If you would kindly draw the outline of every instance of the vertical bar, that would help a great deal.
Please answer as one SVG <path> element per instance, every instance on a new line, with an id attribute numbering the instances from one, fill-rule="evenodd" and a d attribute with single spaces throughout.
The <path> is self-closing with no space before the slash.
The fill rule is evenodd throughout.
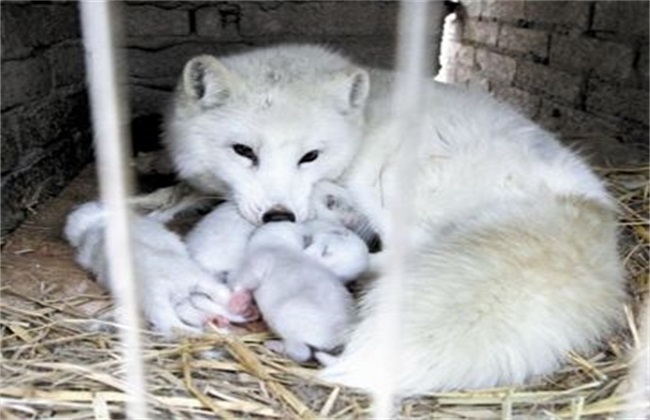
<path id="1" fill-rule="evenodd" d="M 406 260 L 410 253 L 409 242 L 410 227 L 414 214 L 414 179 L 417 175 L 417 151 L 424 137 L 424 131 L 422 122 L 424 95 L 428 90 L 424 87 L 433 80 L 429 75 L 431 65 L 429 48 L 428 23 L 431 9 L 429 1 L 414 1 L 402 0 L 400 10 L 396 77 L 393 95 L 393 114 L 396 126 L 395 135 L 399 136 L 399 149 L 396 158 L 399 180 L 394 184 L 399 185 L 400 200 L 391 204 L 391 222 L 387 234 L 389 266 L 386 275 L 383 279 L 381 305 L 378 309 L 382 318 L 381 345 L 378 350 L 382 352 L 381 379 L 377 381 L 373 394 L 373 418 L 394 418 L 396 381 L 399 374 L 401 309 L 402 305 L 402 283 L 406 273 Z M 442 2 L 435 2 L 433 9 L 439 13 Z M 431 21 L 438 22 L 439 18 Z M 396 188 L 392 185 L 388 188 Z"/>
<path id="2" fill-rule="evenodd" d="M 131 189 L 131 181 L 126 164 L 126 148 L 127 136 L 124 117 L 127 113 L 121 81 L 120 66 L 123 62 L 118 55 L 115 42 L 120 33 L 115 28 L 120 25 L 121 19 L 114 7 L 117 2 L 102 0 L 85 0 L 80 3 L 88 80 L 89 84 L 96 155 L 101 197 L 107 211 L 107 218 L 105 238 L 109 273 L 118 305 L 117 312 L 124 364 L 127 393 L 127 419 L 147 419 L 146 388 L 141 352 L 141 339 L 139 333 L 138 297 L 133 266 L 127 197 Z"/>
<path id="3" fill-rule="evenodd" d="M 626 398 L 626 408 L 621 418 L 632 419 L 647 419 L 650 412 L 650 344 L 649 338 L 650 326 L 650 303 L 646 302 L 640 309 L 638 316 L 638 328 L 631 310 L 626 305 L 625 310 L 632 333 L 634 347 L 629 350 L 631 361 L 629 376 L 630 386 Z"/>

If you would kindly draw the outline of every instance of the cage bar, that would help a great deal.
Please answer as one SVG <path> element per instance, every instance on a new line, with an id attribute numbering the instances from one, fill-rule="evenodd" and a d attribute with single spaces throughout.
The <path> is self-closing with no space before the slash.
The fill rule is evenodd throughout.
<path id="1" fill-rule="evenodd" d="M 394 134 L 400 137 L 394 141 L 399 146 L 395 156 L 399 171 L 399 180 L 385 188 L 394 188 L 399 185 L 402 200 L 390 209 L 390 225 L 385 243 L 396 244 L 387 248 L 389 265 L 386 275 L 382 277 L 382 294 L 379 312 L 382 319 L 376 332 L 381 344 L 378 348 L 382 370 L 373 391 L 373 418 L 393 418 L 396 404 L 395 385 L 399 369 L 401 333 L 400 328 L 403 300 L 402 285 L 406 272 L 409 253 L 409 239 L 410 225 L 414 217 L 414 185 L 416 154 L 424 135 L 421 118 L 424 96 L 421 86 L 430 73 L 431 57 L 428 51 L 430 23 L 440 21 L 436 18 L 441 11 L 442 2 L 422 2 L 403 0 L 400 5 L 399 26 L 396 60 L 397 71 L 393 95 L 393 113 L 396 123 Z"/>
<path id="2" fill-rule="evenodd" d="M 131 178 L 126 165 L 127 160 L 126 147 L 128 143 L 125 118 L 128 113 L 124 99 L 122 76 L 116 41 L 120 36 L 121 17 L 114 1 L 81 1 L 82 25 L 87 68 L 98 175 L 102 202 L 107 209 L 106 231 L 105 235 L 108 270 L 118 307 L 116 312 L 124 358 L 124 372 L 128 397 L 127 402 L 128 419 L 147 419 L 146 383 L 141 355 L 141 344 L 138 299 L 134 269 L 127 197 L 131 191 Z"/>

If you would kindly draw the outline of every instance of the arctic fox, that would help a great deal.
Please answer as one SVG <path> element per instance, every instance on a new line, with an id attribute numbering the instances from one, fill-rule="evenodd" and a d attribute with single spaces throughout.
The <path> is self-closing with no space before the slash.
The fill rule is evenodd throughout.
<path id="1" fill-rule="evenodd" d="M 401 180 L 393 159 L 401 140 L 390 112 L 393 73 L 359 67 L 343 56 L 315 45 L 281 45 L 220 58 L 202 55 L 186 63 L 166 119 L 165 142 L 179 176 L 206 193 L 221 193 L 236 203 L 241 214 L 253 225 L 280 220 L 304 222 L 310 215 L 309 197 L 315 184 L 325 179 L 341 183 L 381 237 L 388 230 L 388 209 L 401 199 L 399 182 L 414 182 L 415 215 L 408 275 L 403 282 L 405 299 L 401 319 L 401 356 L 397 362 L 399 393 L 407 395 L 431 391 L 518 384 L 559 368 L 568 351 L 590 351 L 602 337 L 618 326 L 626 297 L 623 271 L 617 251 L 616 207 L 603 185 L 582 160 L 549 134 L 510 108 L 485 95 L 430 81 L 423 83 L 428 111 L 419 117 L 428 133 L 428 140 L 417 147 L 414 179 Z M 341 357 L 321 374 L 325 379 L 371 390 L 381 327 L 375 304 L 382 299 L 383 283 L 381 275 L 364 294 L 361 316 Z"/>
<path id="2" fill-rule="evenodd" d="M 252 235 L 246 247 L 246 254 L 240 268 L 233 275 L 232 283 L 233 291 L 229 308 L 234 313 L 247 314 L 252 294 L 261 313 L 269 327 L 281 337 L 282 342 L 270 342 L 273 349 L 285 353 L 295 361 L 305 361 L 323 352 L 327 352 L 342 344 L 353 319 L 354 305 L 352 297 L 343 284 L 361 274 L 365 268 L 367 251 L 364 243 L 349 231 L 326 223 L 304 225 L 287 222 L 267 224 L 258 228 Z"/>
<path id="3" fill-rule="evenodd" d="M 215 321 L 222 326 L 230 321 L 245 322 L 247 318 L 231 312 L 226 308 L 232 293 L 227 286 L 217 281 L 190 258 L 185 245 L 175 233 L 168 231 L 162 223 L 142 216 L 133 216 L 132 222 L 133 230 L 136 273 L 143 314 L 158 332 L 168 335 L 175 333 L 201 333 L 207 322 Z M 89 202 L 78 207 L 69 215 L 64 230 L 64 236 L 77 250 L 77 260 L 80 265 L 95 274 L 99 283 L 112 292 L 115 286 L 110 281 L 104 256 L 105 209 L 97 202 Z"/>

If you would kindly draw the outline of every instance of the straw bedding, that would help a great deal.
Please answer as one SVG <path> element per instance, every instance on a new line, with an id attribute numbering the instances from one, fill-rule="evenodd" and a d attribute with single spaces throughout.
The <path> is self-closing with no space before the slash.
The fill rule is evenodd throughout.
<path id="1" fill-rule="evenodd" d="M 112 331 L 91 328 L 91 319 L 111 305 L 110 299 L 72 262 L 72 252 L 60 237 L 61 223 L 71 206 L 95 197 L 93 171 L 90 167 L 57 198 L 34 214 L 23 226 L 4 242 L 2 251 L 1 326 L 2 350 L 0 398 L 0 419 L 53 418 L 80 419 L 124 419 L 125 386 L 123 382 L 119 341 Z M 316 366 L 299 365 L 269 352 L 262 344 L 268 333 L 260 331 L 225 337 L 216 332 L 175 342 L 166 341 L 145 330 L 143 356 L 147 364 L 151 418 L 369 418 L 370 402 L 364 394 L 318 382 L 314 377 Z M 645 304 L 648 288 L 648 199 L 650 191 L 647 167 L 599 169 L 621 204 L 621 250 L 629 275 L 631 300 L 628 309 L 628 328 L 608 338 L 599 353 L 587 355 L 572 354 L 564 369 L 527 387 L 438 394 L 404 400 L 400 416 L 413 419 L 456 418 L 484 419 L 491 418 L 615 418 L 628 408 L 647 410 L 647 400 L 628 400 L 631 350 L 639 345 L 639 310 Z"/>

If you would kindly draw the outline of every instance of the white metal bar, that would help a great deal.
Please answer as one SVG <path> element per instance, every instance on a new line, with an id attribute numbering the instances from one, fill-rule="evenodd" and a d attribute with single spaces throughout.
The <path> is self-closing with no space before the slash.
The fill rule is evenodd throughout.
<path id="1" fill-rule="evenodd" d="M 636 321 L 632 312 L 628 307 L 624 308 L 628 319 L 628 323 L 632 332 L 634 347 L 629 350 L 631 361 L 631 368 L 629 374 L 630 388 L 627 395 L 626 402 L 626 409 L 621 418 L 632 419 L 646 419 L 650 411 L 650 343 L 649 339 L 650 331 L 650 303 L 646 302 L 641 308 Z"/>
<path id="2" fill-rule="evenodd" d="M 400 10 L 396 76 L 393 98 L 393 114 L 396 126 L 395 134 L 400 145 L 396 158 L 399 171 L 399 180 L 388 188 L 394 188 L 399 185 L 400 201 L 392 204 L 390 227 L 386 234 L 387 249 L 389 261 L 388 270 L 381 286 L 382 293 L 379 311 L 382 318 L 381 331 L 375 332 L 381 335 L 380 355 L 383 359 L 382 365 L 381 379 L 377 380 L 373 395 L 373 418 L 394 418 L 396 378 L 399 374 L 402 295 L 402 284 L 406 273 L 406 260 L 410 253 L 409 240 L 410 227 L 414 214 L 414 179 L 417 175 L 417 151 L 424 137 L 422 119 L 424 93 L 428 90 L 423 88 L 430 81 L 429 72 L 431 62 L 429 31 L 431 22 L 438 22 L 440 19 L 431 19 L 431 11 L 440 13 L 441 2 L 417 1 L 402 0 Z"/>
<path id="3" fill-rule="evenodd" d="M 124 360 L 125 379 L 128 392 L 127 407 L 127 417 L 131 419 L 147 419 L 146 386 L 141 351 L 140 324 L 137 291 L 134 272 L 127 200 L 131 187 L 131 180 L 126 163 L 126 151 L 127 137 L 125 117 L 127 113 L 120 66 L 123 62 L 118 55 L 116 44 L 121 17 L 115 12 L 116 2 L 101 0 L 84 0 L 80 4 L 91 103 L 94 137 L 101 198 L 108 214 L 105 236 L 109 274 L 118 306 L 117 313 Z"/>

